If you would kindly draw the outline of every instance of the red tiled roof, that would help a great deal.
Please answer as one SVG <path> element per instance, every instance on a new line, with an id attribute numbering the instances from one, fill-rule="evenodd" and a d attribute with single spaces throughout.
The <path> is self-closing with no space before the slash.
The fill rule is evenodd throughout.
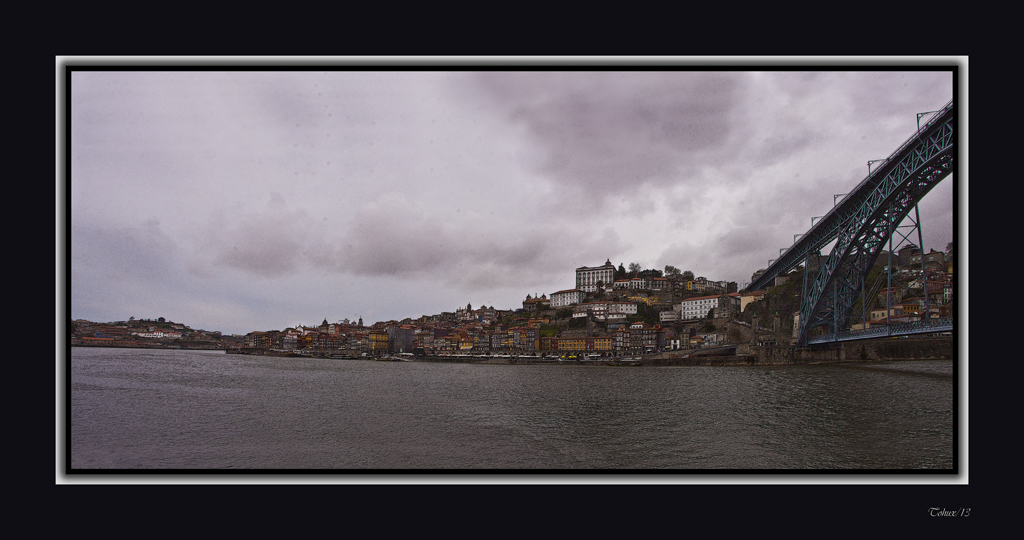
<path id="1" fill-rule="evenodd" d="M 695 300 L 700 300 L 718 298 L 724 295 L 719 294 L 721 295 L 713 295 L 709 296 L 695 297 L 689 298 L 682 300 L 683 302 Z"/>

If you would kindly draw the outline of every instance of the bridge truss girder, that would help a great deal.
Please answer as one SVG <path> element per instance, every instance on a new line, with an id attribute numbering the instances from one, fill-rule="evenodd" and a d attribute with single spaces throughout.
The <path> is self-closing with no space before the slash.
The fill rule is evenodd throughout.
<path id="1" fill-rule="evenodd" d="M 944 124 L 952 119 L 955 109 L 952 101 L 925 122 L 924 127 L 902 144 L 889 158 L 884 161 L 860 183 L 816 223 L 812 220 L 811 228 L 769 265 L 765 271 L 746 288 L 750 290 L 759 290 L 770 285 L 776 276 L 782 275 L 805 262 L 808 256 L 819 253 L 824 248 L 834 241 L 850 220 L 861 212 L 866 199 L 886 176 L 901 165 L 901 157 L 905 158 L 912 149 L 920 147 L 925 139 L 931 136 Z"/>
<path id="2" fill-rule="evenodd" d="M 825 326 L 833 335 L 845 329 L 857 300 L 862 293 L 866 276 L 895 230 L 916 204 L 939 182 L 953 171 L 955 133 L 952 107 L 947 108 L 942 120 L 917 137 L 917 144 L 904 145 L 902 153 L 887 162 L 884 176 L 867 189 L 858 189 L 855 200 L 848 200 L 847 214 L 842 217 L 834 247 L 802 298 L 799 322 L 798 344 L 806 346 L 811 329 Z"/>

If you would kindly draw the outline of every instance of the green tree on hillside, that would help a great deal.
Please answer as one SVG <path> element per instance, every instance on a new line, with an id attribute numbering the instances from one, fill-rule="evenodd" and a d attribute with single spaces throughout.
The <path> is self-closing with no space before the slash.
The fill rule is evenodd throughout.
<path id="1" fill-rule="evenodd" d="M 628 316 L 627 320 L 631 322 L 639 322 L 641 321 L 651 325 L 655 325 L 660 324 L 660 317 L 659 312 L 652 307 L 642 302 L 637 304 L 637 314 Z"/>

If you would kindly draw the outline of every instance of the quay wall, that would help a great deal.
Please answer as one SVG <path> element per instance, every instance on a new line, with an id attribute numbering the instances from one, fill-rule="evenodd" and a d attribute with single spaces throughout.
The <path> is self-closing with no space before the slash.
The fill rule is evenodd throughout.
<path id="1" fill-rule="evenodd" d="M 696 365 L 703 366 L 726 365 L 786 365 L 870 361 L 891 361 L 937 359 L 954 359 L 954 341 L 949 337 L 908 337 L 895 339 L 889 338 L 815 345 L 799 349 L 790 345 L 763 346 L 749 345 L 737 345 L 733 354 L 715 356 L 679 351 L 643 357 L 643 365 Z"/>
<path id="2" fill-rule="evenodd" d="M 638 356 L 639 364 L 647 366 L 713 366 L 736 365 L 783 365 L 854 362 L 917 360 L 936 359 L 953 359 L 955 355 L 953 338 L 948 337 L 921 337 L 891 338 L 823 344 L 800 348 L 789 345 L 766 346 L 746 345 L 727 346 L 708 350 L 683 350 Z M 464 356 L 417 356 L 406 360 L 421 362 L 511 364 L 578 365 L 602 365 L 609 359 L 589 360 L 573 362 L 552 359 L 500 358 L 487 358 Z M 246 350 L 240 350 L 244 354 L 262 354 L 292 357 L 292 353 Z M 355 356 L 351 359 L 373 360 L 376 358 Z"/>
<path id="3" fill-rule="evenodd" d="M 951 337 L 908 337 L 906 338 L 886 338 L 874 340 L 851 341 L 829 344 L 821 344 L 800 348 L 789 346 L 740 347 L 737 352 L 737 358 L 746 357 L 747 362 L 736 362 L 760 365 L 775 365 L 844 362 L 921 360 L 930 359 L 954 359 L 954 345 Z"/>
<path id="4" fill-rule="evenodd" d="M 906 338 L 870 340 L 858 342 L 847 342 L 846 347 L 847 361 L 897 360 L 954 359 L 954 345 L 951 337 L 908 337 Z"/>

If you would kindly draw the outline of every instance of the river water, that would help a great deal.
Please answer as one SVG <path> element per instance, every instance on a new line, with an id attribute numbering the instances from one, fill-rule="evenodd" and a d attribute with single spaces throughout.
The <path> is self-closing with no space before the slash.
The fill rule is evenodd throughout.
<path id="1" fill-rule="evenodd" d="M 687 367 L 633 367 L 459 364 L 244 356 L 212 351 L 72 348 L 67 380 L 71 410 L 66 415 L 70 471 L 117 470 L 374 470 L 573 471 L 579 470 L 800 471 L 875 471 L 926 470 L 938 473 L 954 473 L 956 451 L 953 361 L 934 361 L 788 366 Z"/>

